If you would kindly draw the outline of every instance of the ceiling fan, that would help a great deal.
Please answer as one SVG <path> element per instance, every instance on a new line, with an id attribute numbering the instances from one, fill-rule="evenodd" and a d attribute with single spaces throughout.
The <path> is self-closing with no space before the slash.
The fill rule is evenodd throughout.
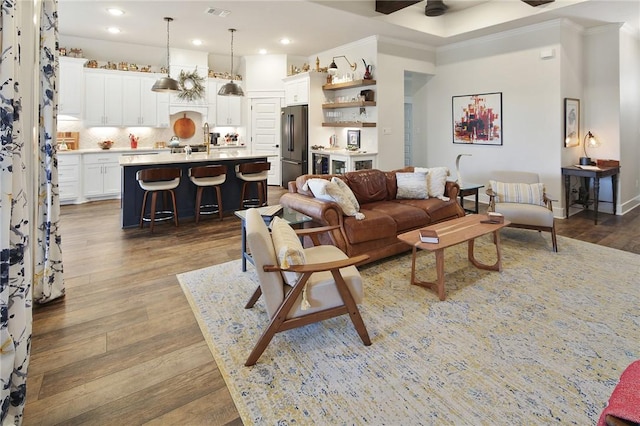
<path id="1" fill-rule="evenodd" d="M 390 14 L 407 7 L 420 2 L 420 0 L 397 1 L 393 0 L 376 0 L 375 11 L 385 14 Z M 445 13 L 448 7 L 446 5 L 443 0 L 426 0 L 425 15 L 431 17 L 441 16 Z M 556 1 L 554 0 L 520 0 L 533 7 L 535 7 Z"/>

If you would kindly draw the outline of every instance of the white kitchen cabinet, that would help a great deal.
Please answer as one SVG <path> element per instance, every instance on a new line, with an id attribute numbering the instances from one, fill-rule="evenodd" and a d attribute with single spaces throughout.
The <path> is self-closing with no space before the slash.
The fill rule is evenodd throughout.
<path id="1" fill-rule="evenodd" d="M 241 96 L 217 96 L 216 101 L 216 126 L 222 127 L 223 126 L 241 126 Z M 217 89 L 219 90 L 226 82 L 217 82 Z"/>
<path id="2" fill-rule="evenodd" d="M 150 90 L 157 79 L 153 76 L 147 76 L 136 74 L 129 74 L 123 77 L 123 102 L 122 107 L 123 115 L 122 126 L 135 126 L 156 127 L 158 122 L 157 105 L 158 104 L 157 93 Z"/>
<path id="3" fill-rule="evenodd" d="M 157 118 L 156 122 L 158 128 L 169 128 L 170 124 L 170 103 L 169 101 L 170 97 L 168 93 L 157 93 Z"/>
<path id="4" fill-rule="evenodd" d="M 74 58 L 61 56 L 59 59 L 59 87 L 58 110 L 59 116 L 71 117 L 77 119 L 81 119 L 82 115 L 83 97 L 83 66 L 86 61 L 84 58 Z"/>
<path id="5" fill-rule="evenodd" d="M 289 77 L 284 80 L 285 100 L 286 106 L 297 105 L 307 105 L 309 101 L 310 80 L 308 74 L 303 74 Z"/>
<path id="6" fill-rule="evenodd" d="M 83 160 L 83 172 L 84 196 L 88 198 L 119 198 L 121 190 L 121 172 L 119 162 L 120 153 L 85 153 Z"/>
<path id="7" fill-rule="evenodd" d="M 107 126 L 121 126 L 123 121 L 123 81 L 122 72 L 86 69 L 84 73 L 85 80 L 84 123 L 86 127 Z"/>
<path id="8" fill-rule="evenodd" d="M 353 154 L 349 153 L 341 154 L 330 153 L 330 174 L 341 174 L 349 172 L 367 169 L 372 169 L 376 168 L 376 160 L 377 154 L 365 154 L 357 153 Z"/>
<path id="9" fill-rule="evenodd" d="M 81 166 L 81 154 L 60 154 L 57 156 L 58 160 L 58 171 L 59 197 L 61 204 L 71 204 L 79 201 L 81 192 L 80 186 Z"/>
<path id="10" fill-rule="evenodd" d="M 217 125 L 217 102 L 218 94 L 217 96 L 218 88 L 218 81 L 211 79 L 207 79 L 207 93 L 208 107 L 207 122 L 211 128 L 212 127 Z"/>

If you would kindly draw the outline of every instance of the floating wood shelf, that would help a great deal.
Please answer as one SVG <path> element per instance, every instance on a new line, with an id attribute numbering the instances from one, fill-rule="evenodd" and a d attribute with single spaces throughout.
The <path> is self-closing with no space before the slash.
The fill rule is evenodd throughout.
<path id="1" fill-rule="evenodd" d="M 362 80 L 356 80 L 348 82 L 332 84 L 326 84 L 322 86 L 322 90 L 337 90 L 358 87 L 376 85 L 376 80 Z"/>
<path id="2" fill-rule="evenodd" d="M 328 123 L 324 122 L 326 123 L 322 123 L 322 127 L 358 127 L 362 128 L 367 127 L 376 127 L 376 123 L 368 122 L 342 122 Z"/>
<path id="3" fill-rule="evenodd" d="M 345 102 L 335 103 L 323 104 L 321 108 L 325 109 L 350 108 L 351 107 L 369 107 L 376 106 L 376 101 L 355 101 L 353 102 Z"/>

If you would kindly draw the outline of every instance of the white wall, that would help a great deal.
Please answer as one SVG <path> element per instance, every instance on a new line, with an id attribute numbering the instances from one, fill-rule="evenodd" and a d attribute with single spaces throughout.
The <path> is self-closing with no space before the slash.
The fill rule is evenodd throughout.
<path id="1" fill-rule="evenodd" d="M 640 40 L 627 30 L 624 26 L 620 33 L 620 82 L 620 155 L 622 170 L 620 177 L 620 187 L 621 211 L 625 212 L 640 204 L 640 75 Z"/>
<path id="2" fill-rule="evenodd" d="M 428 82 L 429 90 L 427 126 L 428 130 L 427 166 L 446 166 L 455 171 L 455 159 L 460 153 L 473 154 L 462 162 L 461 170 L 466 181 L 487 184 L 492 170 L 517 170 L 537 172 L 546 185 L 547 191 L 559 199 L 561 192 L 561 155 L 563 120 L 563 104 L 561 94 L 561 51 L 560 44 L 561 26 L 558 21 L 551 24 L 534 26 L 439 49 L 436 75 Z M 469 144 L 453 144 L 452 126 L 452 96 L 487 93 L 502 92 L 502 106 L 503 146 Z M 553 58 L 541 59 L 541 52 L 551 50 L 557 52 Z"/>

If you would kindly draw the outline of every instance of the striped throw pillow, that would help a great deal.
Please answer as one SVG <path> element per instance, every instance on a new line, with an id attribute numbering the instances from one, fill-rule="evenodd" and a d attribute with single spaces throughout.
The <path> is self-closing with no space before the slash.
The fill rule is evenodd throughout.
<path id="1" fill-rule="evenodd" d="M 505 203 L 510 203 L 531 204 L 545 206 L 544 197 L 544 184 L 542 183 L 531 184 L 519 183 L 506 183 L 490 180 L 490 185 L 493 191 L 496 195 L 496 202 Z"/>

